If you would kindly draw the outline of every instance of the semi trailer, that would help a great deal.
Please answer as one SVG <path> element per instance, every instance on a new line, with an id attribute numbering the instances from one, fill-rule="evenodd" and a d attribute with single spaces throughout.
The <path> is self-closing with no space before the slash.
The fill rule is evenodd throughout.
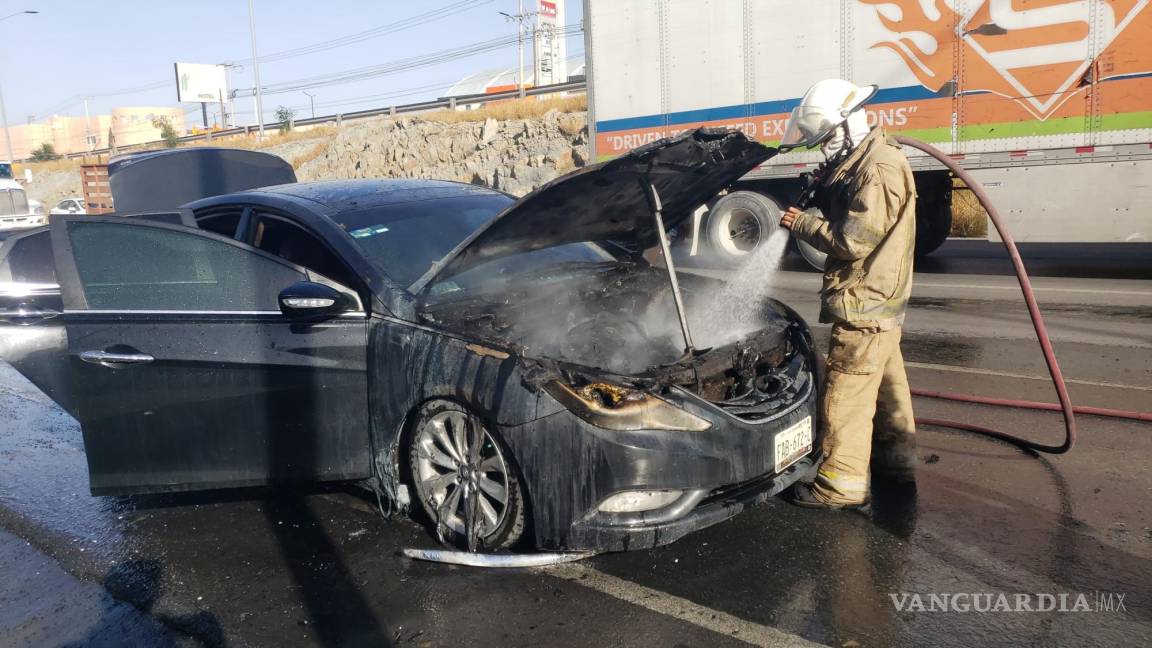
<path id="1" fill-rule="evenodd" d="M 737 129 L 768 145 L 778 142 L 789 113 L 812 82 L 837 77 L 882 88 L 867 108 L 869 123 L 932 143 L 963 163 L 1001 208 L 1018 242 L 1117 243 L 1152 241 L 1152 0 L 631 0 L 584 0 L 591 159 L 605 160 L 652 141 L 703 125 Z M 716 262 L 736 265 L 762 243 L 803 186 L 799 176 L 823 161 L 818 151 L 781 155 L 746 175 L 730 192 L 699 208 L 676 236 L 692 256 L 710 254 Z M 917 254 L 928 254 L 943 243 L 951 231 L 954 179 L 939 163 L 908 150 L 918 185 Z M 823 254 L 801 243 L 796 249 L 815 267 L 823 267 Z"/>

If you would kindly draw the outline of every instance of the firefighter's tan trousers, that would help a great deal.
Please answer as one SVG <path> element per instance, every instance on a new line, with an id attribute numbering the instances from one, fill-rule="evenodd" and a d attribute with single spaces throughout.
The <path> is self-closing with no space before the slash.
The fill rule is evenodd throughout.
<path id="1" fill-rule="evenodd" d="M 878 328 L 839 323 L 832 328 L 822 412 L 825 428 L 823 443 L 824 461 L 819 469 L 812 493 L 816 498 L 830 504 L 857 504 L 867 499 L 869 490 L 869 466 L 874 443 L 900 446 L 905 449 L 902 466 L 892 466 L 896 469 L 913 470 L 915 425 L 908 382 L 900 349 L 901 332 L 899 328 L 883 331 Z"/>

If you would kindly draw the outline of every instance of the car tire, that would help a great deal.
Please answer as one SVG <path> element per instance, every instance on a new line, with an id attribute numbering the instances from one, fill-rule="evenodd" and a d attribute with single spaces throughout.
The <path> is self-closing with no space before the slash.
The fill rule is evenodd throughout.
<path id="1" fill-rule="evenodd" d="M 457 549 L 489 552 L 510 549 L 519 542 L 526 526 L 527 511 L 519 473 L 508 449 L 481 418 L 463 406 L 453 401 L 435 400 L 424 404 L 415 416 L 409 437 L 409 474 L 414 494 L 435 533 L 446 546 Z M 477 514 L 470 523 L 467 508 L 469 502 L 475 502 Z M 477 455 L 471 456 L 477 438 L 482 439 Z M 474 524 L 475 542 L 470 546 L 469 537 Z"/>
<path id="2" fill-rule="evenodd" d="M 743 263 L 752 252 L 759 247 L 778 226 L 782 211 L 778 203 L 770 197 L 753 191 L 735 191 L 724 196 L 712 204 L 707 214 L 704 227 L 706 240 L 714 263 L 724 267 L 735 267 Z"/>

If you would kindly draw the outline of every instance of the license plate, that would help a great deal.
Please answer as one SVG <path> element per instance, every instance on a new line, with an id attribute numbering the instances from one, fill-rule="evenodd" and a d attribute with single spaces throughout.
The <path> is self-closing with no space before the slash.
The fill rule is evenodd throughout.
<path id="1" fill-rule="evenodd" d="M 776 435 L 774 445 L 774 454 L 775 472 L 779 473 L 807 454 L 812 448 L 812 421 L 810 416 L 805 418 Z"/>

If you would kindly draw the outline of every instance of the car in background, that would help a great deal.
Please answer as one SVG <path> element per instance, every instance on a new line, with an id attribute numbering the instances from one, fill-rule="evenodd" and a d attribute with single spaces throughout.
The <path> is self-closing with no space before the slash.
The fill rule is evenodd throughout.
<path id="1" fill-rule="evenodd" d="M 50 215 L 86 214 L 86 204 L 83 198 L 69 198 L 59 202 L 59 203 L 49 211 Z"/>
<path id="2" fill-rule="evenodd" d="M 764 303 L 756 329 L 730 342 L 685 352 L 668 272 L 637 254 L 611 252 L 601 241 L 627 241 L 620 249 L 649 249 L 661 238 L 652 206 L 661 205 L 670 228 L 771 153 L 739 133 L 694 131 L 573 172 L 520 199 L 474 185 L 430 180 L 368 180 L 286 184 L 210 196 L 187 204 L 180 221 L 64 215 L 0 254 L 18 259 L 26 242 L 52 250 L 62 316 L 31 305 L 10 307 L 3 358 L 73 413 L 81 423 L 93 495 L 227 488 L 293 481 L 351 481 L 365 485 L 401 508 L 416 508 L 444 543 L 474 551 L 502 550 L 523 544 L 543 549 L 624 550 L 661 545 L 729 517 L 777 493 L 812 470 L 817 460 L 815 358 L 809 328 L 795 312 L 775 300 Z M 718 289 L 718 280 L 686 275 L 680 279 L 686 301 L 704 300 Z M 31 352 L 17 341 L 40 327 L 59 335 Z M 12 279 L 43 279 L 23 273 L 9 261 Z"/>
<path id="3" fill-rule="evenodd" d="M 38 214 L 33 212 L 22 185 L 17 181 L 6 178 L 0 178 L 0 230 L 32 227 L 45 224 L 46 220 L 42 213 Z"/>

